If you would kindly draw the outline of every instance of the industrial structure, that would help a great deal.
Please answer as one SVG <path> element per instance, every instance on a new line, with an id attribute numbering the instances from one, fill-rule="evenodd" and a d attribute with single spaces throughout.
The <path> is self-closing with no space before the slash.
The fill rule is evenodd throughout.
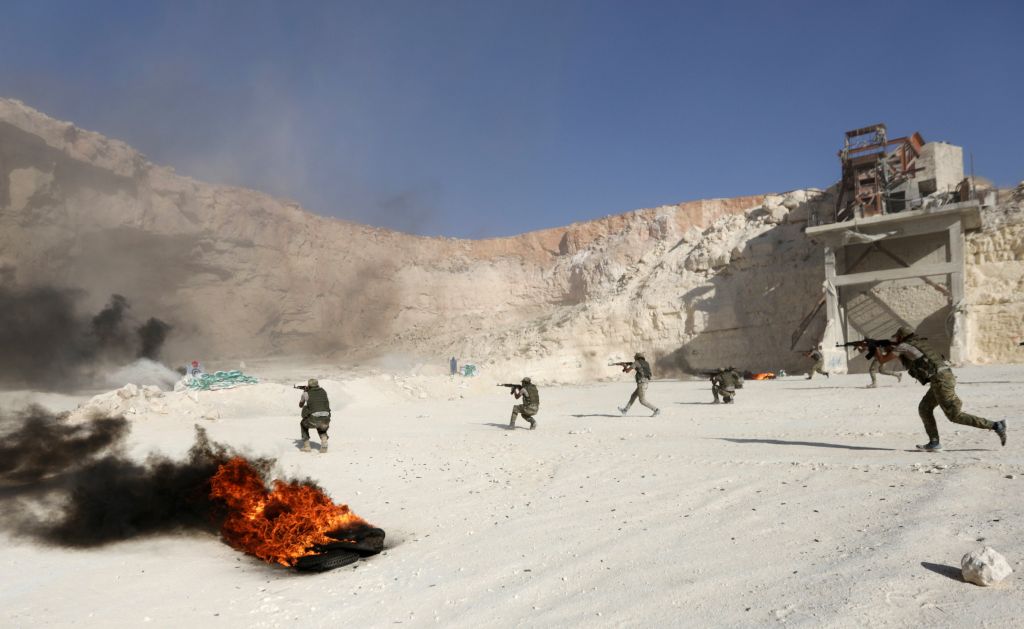
<path id="1" fill-rule="evenodd" d="M 824 247 L 824 294 L 793 335 L 793 345 L 800 343 L 809 324 L 823 308 L 827 319 L 822 338 L 827 370 L 838 372 L 867 370 L 866 361 L 836 344 L 863 338 L 888 338 L 899 325 L 910 325 L 955 363 L 962 361 L 968 346 L 964 292 L 964 232 L 980 227 L 980 201 L 974 197 L 971 179 L 964 176 L 962 147 L 940 142 L 925 142 L 919 133 L 889 139 L 885 125 L 879 124 L 848 131 L 839 154 L 842 169 L 833 215 L 812 217 L 806 235 Z"/>

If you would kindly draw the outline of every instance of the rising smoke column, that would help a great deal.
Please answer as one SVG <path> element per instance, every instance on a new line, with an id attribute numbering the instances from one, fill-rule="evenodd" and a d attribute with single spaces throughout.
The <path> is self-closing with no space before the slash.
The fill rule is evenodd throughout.
<path id="1" fill-rule="evenodd" d="M 156 359 L 171 328 L 170 324 L 153 317 L 133 330 L 128 324 L 129 302 L 123 295 L 113 294 L 104 309 L 92 316 L 80 314 L 77 305 L 85 293 L 49 286 L 16 287 L 0 282 L 0 385 L 23 386 L 44 390 L 67 389 L 90 381 L 88 370 L 97 363 L 123 364 L 139 357 Z"/>
<path id="2" fill-rule="evenodd" d="M 140 343 L 140 348 L 138 353 L 138 357 L 152 360 L 156 360 L 169 331 L 174 327 L 156 318 L 150 318 L 146 323 L 137 328 L 137 333 Z"/>
<path id="3" fill-rule="evenodd" d="M 74 291 L 41 286 L 19 289 L 0 284 L 0 372 L 0 382 L 22 383 L 39 382 L 57 378 L 68 378 L 85 353 L 84 340 L 86 330 L 81 319 L 75 312 L 75 304 L 80 295 Z"/>

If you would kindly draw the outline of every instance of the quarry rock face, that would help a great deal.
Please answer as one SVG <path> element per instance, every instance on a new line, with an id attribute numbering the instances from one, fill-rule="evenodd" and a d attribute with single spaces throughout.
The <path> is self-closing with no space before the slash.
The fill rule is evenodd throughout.
<path id="1" fill-rule="evenodd" d="M 480 365 L 505 366 L 553 381 L 570 381 L 615 375 L 605 365 L 642 349 L 652 358 L 658 376 L 731 364 L 754 371 L 806 369 L 806 361 L 791 351 L 793 332 L 822 296 L 822 249 L 802 234 L 808 216 L 832 206 L 831 192 L 814 189 L 667 205 L 512 237 L 477 240 L 420 237 L 309 214 L 295 203 L 250 190 L 202 183 L 151 163 L 128 145 L 50 118 L 18 102 L 0 99 L 0 282 L 47 284 L 82 290 L 83 307 L 97 307 L 112 293 L 124 294 L 138 310 L 153 313 L 173 326 L 162 357 L 168 360 L 317 354 L 343 360 L 395 354 L 444 364 L 450 355 Z M 1024 221 L 1010 196 L 981 231 L 968 236 L 969 351 L 976 362 L 1022 360 L 1007 338 L 1024 317 Z M 824 322 L 820 314 L 799 340 L 803 346 L 820 337 Z"/>
<path id="2" fill-rule="evenodd" d="M 992 548 L 987 546 L 982 549 L 973 551 L 964 555 L 961 562 L 963 579 L 980 586 L 990 586 L 1003 580 L 1012 573 L 1012 569 L 1004 557 Z"/>

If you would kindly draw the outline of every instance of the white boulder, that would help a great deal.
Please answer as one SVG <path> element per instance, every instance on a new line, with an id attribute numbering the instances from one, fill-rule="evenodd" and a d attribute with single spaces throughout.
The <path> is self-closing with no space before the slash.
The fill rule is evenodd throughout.
<path id="1" fill-rule="evenodd" d="M 965 580 L 981 586 L 989 586 L 1003 580 L 1012 573 L 1012 569 L 1006 559 L 991 547 L 986 546 L 982 549 L 973 551 L 964 555 L 961 561 L 962 575 Z"/>

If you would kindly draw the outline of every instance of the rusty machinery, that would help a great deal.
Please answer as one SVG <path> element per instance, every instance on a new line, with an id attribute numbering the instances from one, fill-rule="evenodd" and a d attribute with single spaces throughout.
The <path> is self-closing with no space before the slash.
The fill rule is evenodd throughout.
<path id="1" fill-rule="evenodd" d="M 905 207 L 902 195 L 894 192 L 897 187 L 915 176 L 920 169 L 915 163 L 925 142 L 917 131 L 911 136 L 888 139 L 885 124 L 877 124 L 845 132 L 844 147 L 838 152 L 842 166 L 842 177 L 836 205 L 836 222 L 900 211 Z"/>

